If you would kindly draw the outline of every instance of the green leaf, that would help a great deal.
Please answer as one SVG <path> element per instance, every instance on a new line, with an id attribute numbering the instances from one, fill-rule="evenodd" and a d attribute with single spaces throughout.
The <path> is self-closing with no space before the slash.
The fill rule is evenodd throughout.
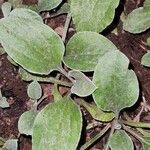
<path id="1" fill-rule="evenodd" d="M 145 0 L 144 3 L 144 7 L 143 5 L 144 9 L 148 8 L 149 10 L 150 6 L 150 0 Z"/>
<path id="2" fill-rule="evenodd" d="M 62 3 L 62 0 L 38 0 L 38 4 L 39 12 L 42 11 L 47 11 L 51 10 L 55 8 Z"/>
<path id="3" fill-rule="evenodd" d="M 150 9 L 144 9 L 143 7 L 139 7 L 141 8 L 138 8 L 134 10 L 128 15 L 123 24 L 123 26 L 124 30 L 125 30 L 132 33 L 140 33 L 148 29 L 149 29 L 150 25 Z"/>
<path id="4" fill-rule="evenodd" d="M 52 94 L 54 98 L 54 102 L 56 102 L 62 100 L 63 98 L 58 89 L 58 85 L 56 84 L 54 84 L 54 88 L 53 89 Z"/>
<path id="5" fill-rule="evenodd" d="M 35 120 L 33 128 L 33 137 L 32 142 L 33 146 L 32 149 L 35 150 L 67 150 L 67 149 L 71 150 L 75 150 L 77 147 L 80 138 L 82 126 L 82 116 L 79 108 L 74 104 L 72 100 L 69 99 L 69 100 L 65 98 L 65 99 L 48 105 L 38 114 Z"/>
<path id="6" fill-rule="evenodd" d="M 77 31 L 91 31 L 100 32 L 104 30 L 108 25 L 110 25 L 114 18 L 115 14 L 115 10 L 118 5 L 120 0 L 105 0 L 107 1 L 99 0 L 91 0 L 93 1 L 85 0 L 71 0 L 71 11 L 72 17 L 76 27 Z"/>
<path id="7" fill-rule="evenodd" d="M 38 113 L 32 110 L 28 111 L 27 111 L 22 114 L 19 119 L 18 124 L 18 129 L 21 134 L 32 135 L 33 124 L 36 116 L 37 114 Z"/>
<path id="8" fill-rule="evenodd" d="M 15 17 L 9 17 L 0 20 L 0 40 L 5 50 L 12 59 L 17 63 L 30 72 L 40 74 L 48 74 L 59 66 L 61 62 L 64 52 L 65 48 L 63 43 L 59 36 L 49 27 L 40 22 L 35 19 L 31 20 L 31 15 L 30 17 L 26 17 L 30 19 L 30 20 L 20 17 L 19 18 Z M 26 11 L 28 11 L 27 8 Z M 19 9 L 18 12 L 19 14 Z"/>
<path id="9" fill-rule="evenodd" d="M 60 9 L 55 13 L 50 14 L 50 17 L 55 17 L 59 15 L 65 14 L 70 12 L 70 5 L 68 3 L 64 3 Z"/>
<path id="10" fill-rule="evenodd" d="M 91 115 L 94 119 L 102 122 L 110 122 L 115 116 L 116 115 L 112 112 L 105 112 L 103 111 L 93 103 L 92 104 L 88 103 L 83 100 L 79 100 L 81 101 L 78 101 L 78 103 L 87 109 L 87 110 Z"/>
<path id="11" fill-rule="evenodd" d="M 40 85 L 37 81 L 34 81 L 30 83 L 27 89 L 27 93 L 29 97 L 33 100 L 38 100 L 42 95 L 42 89 Z"/>
<path id="12" fill-rule="evenodd" d="M 147 39 L 147 45 L 150 46 L 150 37 L 148 38 Z"/>
<path id="13" fill-rule="evenodd" d="M 93 94 L 94 99 L 96 103 L 99 107 L 105 111 L 113 111 L 118 114 L 120 110 L 126 107 L 130 107 L 131 106 L 137 101 L 139 94 L 139 87 L 137 78 L 135 74 L 132 70 L 128 70 L 129 61 L 127 57 L 122 53 L 119 51 L 115 51 L 113 52 L 109 52 L 102 57 L 99 61 L 98 65 L 96 66 L 93 78 L 93 81 L 98 88 Z"/>
<path id="14" fill-rule="evenodd" d="M 9 17 L 14 18 L 27 19 L 28 21 L 31 20 L 31 21 L 34 20 L 38 21 L 42 23 L 43 23 L 43 21 L 40 15 L 37 13 L 29 9 L 23 8 L 17 8 L 12 11 L 11 12 Z"/>
<path id="15" fill-rule="evenodd" d="M 143 146 L 143 149 L 146 150 L 150 150 L 150 137 L 143 137 L 143 139 L 145 140 L 141 141 Z"/>
<path id="16" fill-rule="evenodd" d="M 1 8 L 3 13 L 4 17 L 8 17 L 11 11 L 12 6 L 11 5 L 9 2 L 4 2 L 6 3 L 3 3 Z"/>
<path id="17" fill-rule="evenodd" d="M 132 141 L 131 139 L 125 131 L 121 130 L 116 130 L 112 137 L 111 138 L 109 142 L 109 147 L 110 145 L 111 150 L 134 150 L 134 146 Z"/>
<path id="18" fill-rule="evenodd" d="M 8 0 L 9 4 L 10 2 L 13 7 L 14 8 L 19 7 L 21 4 L 22 6 L 23 0 Z"/>
<path id="19" fill-rule="evenodd" d="M 74 78 L 75 79 L 75 83 L 74 84 L 71 88 L 71 93 L 73 93 L 81 97 L 85 97 L 91 95 L 96 89 L 96 87 L 94 83 L 86 76 L 81 72 L 80 71 L 72 70 L 73 71 L 69 71 L 68 75 Z"/>
<path id="20" fill-rule="evenodd" d="M 103 56 L 106 52 L 117 50 L 116 46 L 113 43 L 103 36 L 97 33 L 88 31 L 83 31 L 85 32 L 80 32 L 75 34 L 69 41 L 67 44 L 66 49 L 66 54 L 64 58 L 64 60 L 65 64 L 69 67 L 77 70 L 88 71 L 93 71 L 97 63 L 99 58 Z"/>
<path id="21" fill-rule="evenodd" d="M 150 67 L 150 53 L 146 53 L 142 58 L 141 63 L 145 66 Z"/>
<path id="22" fill-rule="evenodd" d="M 6 141 L 3 147 L 7 149 L 8 150 L 18 150 L 18 139 L 10 139 Z"/>
<path id="23" fill-rule="evenodd" d="M 10 107 L 8 101 L 7 103 L 7 98 L 6 97 L 2 97 L 1 99 L 0 97 L 0 107 L 2 108 L 6 108 Z"/>

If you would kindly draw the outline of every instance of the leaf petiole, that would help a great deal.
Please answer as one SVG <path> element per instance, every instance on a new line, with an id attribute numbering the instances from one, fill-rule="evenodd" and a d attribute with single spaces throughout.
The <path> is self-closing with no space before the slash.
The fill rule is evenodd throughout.
<path id="1" fill-rule="evenodd" d="M 85 150 L 94 143 L 106 133 L 111 126 L 111 125 L 109 122 L 101 131 L 100 133 L 99 133 L 93 138 L 82 146 L 80 150 Z"/>
<path id="2" fill-rule="evenodd" d="M 150 130 L 150 123 L 138 122 L 133 121 L 129 120 L 130 121 L 126 121 L 122 119 L 120 119 L 120 122 L 124 124 L 132 127 L 143 128 L 149 128 Z"/>

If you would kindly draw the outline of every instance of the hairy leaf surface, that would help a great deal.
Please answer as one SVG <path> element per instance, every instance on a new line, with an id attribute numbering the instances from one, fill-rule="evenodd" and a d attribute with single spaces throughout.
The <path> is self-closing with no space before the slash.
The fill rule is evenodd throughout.
<path id="1" fill-rule="evenodd" d="M 57 7 L 62 1 L 63 0 L 38 0 L 38 7 L 39 11 L 48 11 L 53 9 Z"/>
<path id="2" fill-rule="evenodd" d="M 97 33 L 88 31 L 83 31 L 85 32 L 79 32 L 74 35 L 69 41 L 67 44 L 66 49 L 66 54 L 64 58 L 64 61 L 67 66 L 74 69 L 84 71 L 93 71 L 97 63 L 99 58 L 103 56 L 106 52 L 117 50 L 117 47 L 109 40 L 103 36 Z"/>
<path id="3" fill-rule="evenodd" d="M 1 43 L 5 50 L 11 58 L 25 69 L 29 71 L 30 72 L 40 74 L 48 74 L 59 66 L 61 62 L 64 52 L 65 48 L 63 43 L 59 36 L 49 27 L 45 25 L 41 22 L 35 19 L 34 18 L 31 20 L 31 16 L 23 17 L 12 17 L 12 15 L 9 15 L 11 16 L 0 20 L 0 39 Z M 30 20 L 27 20 L 28 17 Z M 18 12 L 19 14 L 19 10 L 17 10 Z"/>
<path id="4" fill-rule="evenodd" d="M 76 27 L 77 31 L 91 31 L 100 32 L 104 30 L 107 26 L 111 24 L 115 15 L 115 10 L 119 4 L 119 1 L 121 0 L 91 0 L 71 0 L 71 11 L 72 17 Z"/>
<path id="5" fill-rule="evenodd" d="M 69 100 L 65 98 L 64 99 L 48 105 L 38 114 L 35 120 L 33 128 L 33 142 L 32 140 L 33 145 L 32 149 L 35 150 L 43 150 L 41 149 L 48 150 L 67 150 L 67 149 L 71 150 L 75 150 L 77 147 L 79 140 L 81 132 L 82 120 L 80 109 L 69 99 Z"/>
<path id="6" fill-rule="evenodd" d="M 140 33 L 146 30 L 150 27 L 150 9 L 144 9 L 143 7 L 139 7 L 141 8 L 138 8 L 134 10 L 129 14 L 124 22 L 123 26 L 124 30 L 125 30 L 132 33 Z"/>
<path id="7" fill-rule="evenodd" d="M 93 81 L 98 88 L 97 88 L 93 94 L 94 99 L 96 103 L 99 107 L 105 111 L 113 111 L 118 114 L 120 110 L 126 107 L 130 107 L 131 106 L 137 101 L 139 94 L 139 89 L 138 82 L 137 78 L 135 74 L 132 70 L 128 70 L 129 61 L 127 57 L 122 53 L 118 51 L 113 51 L 115 52 L 109 52 L 102 57 L 99 61 L 98 65 L 96 66 L 93 78 Z"/>
<path id="8" fill-rule="evenodd" d="M 18 129 L 20 133 L 21 134 L 32 135 L 33 124 L 36 116 L 37 114 L 38 113 L 32 110 L 29 111 L 27 111 L 22 114 L 19 119 L 18 124 Z"/>
<path id="9" fill-rule="evenodd" d="M 150 67 L 150 53 L 146 53 L 142 58 L 142 62 L 141 63 L 145 66 Z"/>
<path id="10" fill-rule="evenodd" d="M 73 70 L 69 72 L 69 76 L 73 77 L 75 79 L 75 83 L 74 84 L 71 88 L 71 92 L 81 97 L 85 97 L 90 95 L 95 91 L 96 87 L 92 81 L 86 76 L 82 73 L 82 72 Z"/>
<path id="11" fill-rule="evenodd" d="M 110 145 L 111 150 L 134 150 L 134 146 L 132 141 L 131 139 L 125 131 L 121 130 L 116 130 L 109 142 L 109 147 Z"/>

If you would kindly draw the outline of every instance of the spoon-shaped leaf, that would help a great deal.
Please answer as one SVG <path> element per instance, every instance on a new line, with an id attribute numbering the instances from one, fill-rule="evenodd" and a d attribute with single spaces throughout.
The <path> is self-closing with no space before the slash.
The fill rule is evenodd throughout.
<path id="1" fill-rule="evenodd" d="M 32 110 L 29 111 L 27 111 L 22 114 L 19 119 L 18 124 L 18 129 L 20 133 L 21 134 L 32 135 L 33 124 L 36 116 L 37 114 L 38 113 Z"/>
<path id="2" fill-rule="evenodd" d="M 120 0 L 91 0 L 93 1 L 87 0 L 71 0 L 71 11 L 72 17 L 76 27 L 77 31 L 91 31 L 100 32 L 104 30 L 107 26 L 111 24 L 115 15 L 115 10 L 118 5 Z"/>
<path id="3" fill-rule="evenodd" d="M 32 149 L 35 150 L 44 150 L 67 150 L 67 149 L 71 150 L 75 150 L 77 147 L 81 133 L 82 119 L 81 113 L 79 108 L 69 99 L 69 100 L 65 98 L 64 99 L 48 105 L 41 111 L 40 111 L 35 120 L 33 128 L 33 137 L 32 142 L 33 146 Z"/>
<path id="4" fill-rule="evenodd" d="M 8 2 L 4 2 L 6 3 L 3 3 L 1 8 L 3 13 L 4 17 L 8 17 L 12 8 L 11 4 Z"/>
<path id="5" fill-rule="evenodd" d="M 7 98 L 5 97 L 1 97 L 0 100 L 0 107 L 2 108 L 6 108 L 10 107 L 8 101 L 7 103 Z"/>
<path id="6" fill-rule="evenodd" d="M 6 141 L 3 147 L 4 149 L 11 150 L 18 150 L 18 139 L 10 139 Z"/>
<path id="7" fill-rule="evenodd" d="M 134 10 L 129 14 L 124 22 L 123 26 L 124 30 L 125 30 L 132 33 L 140 33 L 146 30 L 150 27 L 150 9 L 144 9 L 143 7 L 139 7 L 141 8 L 138 8 Z"/>
<path id="8" fill-rule="evenodd" d="M 49 11 L 55 8 L 59 5 L 61 4 L 62 0 L 38 0 L 38 7 L 39 11 Z"/>
<path id="9" fill-rule="evenodd" d="M 116 130 L 112 137 L 111 138 L 109 142 L 109 147 L 110 145 L 111 150 L 134 150 L 134 146 L 132 141 L 131 139 L 125 131 L 121 130 Z"/>
<path id="10" fill-rule="evenodd" d="M 69 71 L 69 76 L 73 77 L 75 79 L 75 83 L 74 84 L 71 88 L 71 92 L 81 97 L 85 97 L 90 95 L 95 91 L 96 87 L 92 81 L 86 76 L 81 72 L 80 71 L 72 70 L 73 71 Z"/>
<path id="11" fill-rule="evenodd" d="M 37 81 L 34 81 L 30 83 L 27 89 L 27 93 L 30 98 L 34 100 L 38 100 L 42 95 L 42 89 L 40 85 Z"/>
<path id="12" fill-rule="evenodd" d="M 99 107 L 105 111 L 113 111 L 118 114 L 120 110 L 126 107 L 130 107 L 131 106 L 137 101 L 139 94 L 139 89 L 138 82 L 137 78 L 135 74 L 132 70 L 128 70 L 129 61 L 127 57 L 122 53 L 118 51 L 113 51 L 115 52 L 109 52 L 102 57 L 99 61 L 98 65 L 96 66 L 93 78 L 93 81 L 98 88 L 97 88 L 93 94 L 94 99 L 96 103 Z"/>
<path id="13" fill-rule="evenodd" d="M 31 20 L 27 20 L 26 18 L 22 17 L 11 17 L 11 16 L 0 20 L 0 39 L 1 43 L 5 50 L 11 58 L 25 69 L 29 71 L 30 72 L 40 74 L 48 74 L 59 66 L 61 62 L 64 52 L 64 45 L 62 41 L 58 35 L 49 27 L 40 22 L 33 18 L 33 20 L 32 21 L 30 17 L 27 17 Z M 28 11 L 28 9 L 25 10 Z M 19 9 L 18 12 L 19 14 Z"/>
<path id="14" fill-rule="evenodd" d="M 142 59 L 141 63 L 145 66 L 150 67 L 150 53 L 146 53 L 142 58 Z"/>
<path id="15" fill-rule="evenodd" d="M 17 8 L 13 10 L 12 10 L 9 17 L 13 18 L 11 17 L 17 18 L 15 17 L 19 18 L 24 19 L 22 18 L 29 20 L 35 20 L 40 22 L 44 22 L 43 21 L 40 15 L 39 15 L 35 12 L 29 9 L 23 8 Z"/>
<path id="16" fill-rule="evenodd" d="M 77 70 L 88 71 L 93 71 L 98 61 L 99 57 L 103 56 L 106 52 L 117 50 L 117 48 L 113 43 L 103 36 L 97 33 L 88 31 L 83 31 L 85 32 L 79 32 L 74 35 L 69 41 L 67 44 L 66 50 L 66 54 L 64 58 L 64 60 L 65 64 L 69 67 Z"/>

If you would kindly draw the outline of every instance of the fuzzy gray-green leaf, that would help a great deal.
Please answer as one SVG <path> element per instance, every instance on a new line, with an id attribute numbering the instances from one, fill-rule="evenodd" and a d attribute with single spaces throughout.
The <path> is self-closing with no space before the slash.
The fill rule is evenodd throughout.
<path id="1" fill-rule="evenodd" d="M 102 57 L 99 61 L 98 65 L 96 66 L 93 78 L 93 81 L 98 88 L 97 88 L 93 94 L 94 99 L 96 103 L 99 107 L 105 111 L 113 111 L 118 114 L 120 110 L 126 107 L 130 107 L 131 106 L 137 101 L 139 94 L 139 89 L 138 82 L 137 78 L 135 74 L 132 70 L 128 70 L 129 61 L 127 57 L 122 53 L 118 51 L 113 51 L 115 52 L 109 52 Z"/>
<path id="2" fill-rule="evenodd" d="M 49 27 L 33 17 L 31 21 L 31 16 L 25 17 L 12 17 L 10 13 L 10 16 L 6 18 L 0 20 L 0 40 L 3 47 L 9 56 L 17 63 L 30 72 L 40 74 L 48 74 L 59 66 L 61 62 L 64 52 L 65 48 L 63 43 L 59 36 Z M 28 9 L 25 10 L 28 11 Z M 18 12 L 19 14 L 19 9 Z"/>
<path id="3" fill-rule="evenodd" d="M 132 33 L 140 33 L 148 29 L 149 29 L 150 25 L 150 9 L 144 9 L 143 7 L 139 7 L 141 8 L 138 8 L 134 10 L 129 14 L 124 22 L 123 26 L 124 30 L 125 30 Z"/>
<path id="4" fill-rule="evenodd" d="M 3 147 L 4 149 L 9 150 L 18 150 L 18 139 L 10 139 L 8 140 L 7 140 Z"/>
<path id="5" fill-rule="evenodd" d="M 42 89 L 40 85 L 37 81 L 34 81 L 30 83 L 27 90 L 27 93 L 30 98 L 34 100 L 38 100 L 42 95 Z"/>
<path id="6" fill-rule="evenodd" d="M 2 108 L 6 108 L 10 107 L 8 101 L 7 103 L 7 98 L 5 97 L 1 97 L 0 100 L 0 107 Z"/>
<path id="7" fill-rule="evenodd" d="M 145 54 L 142 58 L 142 59 L 141 63 L 145 66 L 150 67 L 150 53 L 149 52 Z"/>
<path id="8" fill-rule="evenodd" d="M 121 130 L 116 130 L 114 134 L 112 136 L 109 142 L 109 147 L 110 145 L 111 150 L 134 150 L 134 146 L 132 141 L 131 139 L 125 131 Z"/>
<path id="9" fill-rule="evenodd" d="M 81 72 L 80 71 L 72 70 L 73 71 L 69 71 L 69 76 L 73 77 L 75 79 L 75 83 L 74 84 L 71 88 L 71 92 L 81 97 L 85 97 L 90 95 L 95 91 L 96 87 L 94 83 L 86 76 Z"/>
<path id="10" fill-rule="evenodd" d="M 82 116 L 80 110 L 77 105 L 74 104 L 72 100 L 64 98 L 64 99 L 53 103 L 48 105 L 41 111 L 40 111 L 35 120 L 33 128 L 32 145 L 32 149 L 35 150 L 69 150 L 75 150 L 77 147 L 80 138 L 82 126 Z"/>
<path id="11" fill-rule="evenodd" d="M 3 13 L 4 17 L 8 17 L 10 13 L 12 7 L 10 3 L 8 2 L 4 2 L 6 3 L 3 3 L 1 8 Z"/>
<path id="12" fill-rule="evenodd" d="M 150 150 L 150 137 L 143 137 L 143 141 L 141 141 L 142 145 L 143 145 L 143 149 L 146 150 Z"/>
<path id="13" fill-rule="evenodd" d="M 77 30 L 78 31 L 91 31 L 100 32 L 104 30 L 108 25 L 110 25 L 114 18 L 115 14 L 115 10 L 119 4 L 119 1 L 121 0 L 91 0 L 71 0 L 71 12 L 74 23 Z"/>
<path id="14" fill-rule="evenodd" d="M 59 5 L 61 4 L 62 0 L 38 0 L 38 7 L 39 11 L 49 11 L 55 8 Z"/>
<path id="15" fill-rule="evenodd" d="M 38 113 L 32 110 L 29 111 L 27 111 L 22 114 L 19 119 L 18 124 L 18 129 L 20 133 L 21 134 L 32 135 L 33 124 L 36 116 L 37 114 Z"/>
<path id="16" fill-rule="evenodd" d="M 99 58 L 103 56 L 106 52 L 117 50 L 117 47 L 109 40 L 103 36 L 97 33 L 88 31 L 83 31 L 85 32 L 79 32 L 74 35 L 69 41 L 67 44 L 66 49 L 66 54 L 64 58 L 64 61 L 67 66 L 74 69 L 84 71 L 93 71 L 97 63 Z"/>
<path id="17" fill-rule="evenodd" d="M 17 18 L 24 19 L 22 18 L 29 20 L 27 21 L 32 20 L 30 21 L 35 20 L 40 22 L 44 22 L 43 21 L 40 15 L 37 13 L 29 9 L 25 8 L 17 8 L 12 11 L 11 12 L 9 17 L 13 18 L 12 17 Z"/>

